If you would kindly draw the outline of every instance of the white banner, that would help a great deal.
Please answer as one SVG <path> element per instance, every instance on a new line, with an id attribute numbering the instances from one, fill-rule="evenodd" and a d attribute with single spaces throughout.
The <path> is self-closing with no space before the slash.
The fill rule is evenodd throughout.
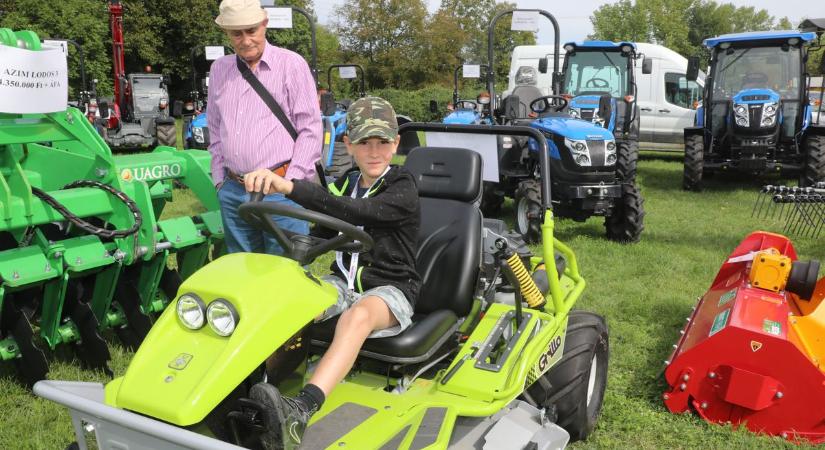
<path id="1" fill-rule="evenodd" d="M 67 49 L 68 43 L 64 40 L 47 40 L 43 39 L 42 44 L 45 46 L 57 48 L 61 49 L 64 54 L 68 54 L 68 47 Z"/>
<path id="2" fill-rule="evenodd" d="M 498 139 L 496 135 L 473 134 L 465 133 L 433 132 L 426 132 L 425 137 L 426 147 L 433 147 L 463 148 L 475 151 L 481 155 L 483 163 L 483 172 L 482 176 L 484 181 L 499 182 L 498 157 Z"/>
<path id="3" fill-rule="evenodd" d="M 462 72 L 463 78 L 480 78 L 480 65 L 476 65 L 464 64 L 462 67 Z"/>
<path id="4" fill-rule="evenodd" d="M 340 78 L 345 79 L 353 79 L 357 77 L 356 67 L 352 66 L 342 66 L 344 67 L 339 67 L 339 74 Z"/>
<path id="5" fill-rule="evenodd" d="M 530 31 L 534 32 L 538 31 L 538 12 L 534 11 L 514 11 L 512 14 L 511 31 Z"/>
<path id="6" fill-rule="evenodd" d="M 205 46 L 205 56 L 206 60 L 215 60 L 225 55 L 225 50 L 224 46 Z"/>
<path id="7" fill-rule="evenodd" d="M 57 48 L 45 47 L 40 51 L 35 51 L 0 45 L 0 112 L 21 114 L 28 113 L 47 113 L 67 110 L 68 89 L 67 64 L 66 55 Z"/>
<path id="8" fill-rule="evenodd" d="M 292 17 L 292 8 L 284 7 L 268 7 L 263 9 L 265 9 L 268 15 L 269 21 L 266 28 L 276 29 L 293 28 Z"/>

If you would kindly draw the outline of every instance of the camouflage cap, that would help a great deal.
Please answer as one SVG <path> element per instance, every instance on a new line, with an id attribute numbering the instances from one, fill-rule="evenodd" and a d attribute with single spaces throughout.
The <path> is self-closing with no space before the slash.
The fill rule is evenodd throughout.
<path id="1" fill-rule="evenodd" d="M 394 142 L 398 134 L 398 126 L 395 111 L 390 103 L 380 97 L 364 97 L 351 104 L 347 111 L 347 132 L 350 140 L 353 144 L 361 142 L 371 137 L 375 137 Z"/>

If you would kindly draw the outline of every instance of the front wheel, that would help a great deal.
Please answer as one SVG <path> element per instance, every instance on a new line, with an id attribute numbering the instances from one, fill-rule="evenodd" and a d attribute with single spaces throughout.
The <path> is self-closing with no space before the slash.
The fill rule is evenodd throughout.
<path id="1" fill-rule="evenodd" d="M 527 389 L 530 397 L 549 410 L 555 409 L 558 425 L 565 429 L 570 435 L 571 442 L 586 439 L 594 429 L 601 411 L 607 382 L 607 374 L 609 354 L 609 343 L 608 328 L 603 318 L 593 313 L 582 311 L 570 311 L 563 349 L 563 354 L 559 362 Z"/>
<path id="2" fill-rule="evenodd" d="M 697 192 L 701 190 L 702 177 L 703 173 L 703 158 L 704 148 L 703 137 L 699 135 L 692 135 L 685 138 L 685 151 L 683 181 L 683 189 Z"/>
<path id="3" fill-rule="evenodd" d="M 530 179 L 521 182 L 518 186 L 515 197 L 516 213 L 516 222 L 517 230 L 524 238 L 527 243 L 538 243 L 541 239 L 541 197 L 539 185 L 536 180 Z"/>
<path id="4" fill-rule="evenodd" d="M 620 182 L 625 183 L 634 183 L 635 181 L 637 170 L 637 164 L 639 155 L 638 142 L 634 141 L 629 141 L 625 142 L 619 142 L 617 145 L 617 151 L 616 174 Z"/>
<path id="5" fill-rule="evenodd" d="M 176 128 L 174 124 L 158 124 L 156 127 L 157 136 L 157 140 L 159 145 L 167 146 L 176 147 L 177 141 L 177 135 Z"/>
<path id="6" fill-rule="evenodd" d="M 805 167 L 799 181 L 799 187 L 810 187 L 819 182 L 825 181 L 825 136 L 815 136 L 811 135 L 805 140 L 804 149 L 806 156 L 806 162 Z"/>
<path id="7" fill-rule="evenodd" d="M 605 225 L 607 237 L 610 240 L 622 243 L 634 243 L 639 241 L 640 235 L 644 228 L 644 220 L 645 212 L 643 206 L 644 200 L 636 187 L 631 184 L 623 184 L 621 188 L 622 190 L 622 196 L 616 202 L 612 210 L 610 215 L 605 218 Z"/>

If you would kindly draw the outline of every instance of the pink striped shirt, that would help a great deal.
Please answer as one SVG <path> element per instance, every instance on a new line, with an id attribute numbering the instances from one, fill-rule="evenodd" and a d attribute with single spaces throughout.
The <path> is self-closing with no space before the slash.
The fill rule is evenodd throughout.
<path id="1" fill-rule="evenodd" d="M 237 67 L 235 54 L 227 55 L 214 61 L 211 67 L 208 100 L 208 126 L 210 137 L 209 151 L 212 155 L 211 167 L 213 181 L 216 185 L 224 180 L 225 167 L 236 173 L 243 174 L 257 169 L 273 167 L 291 159 L 286 178 L 291 179 L 310 179 L 315 173 L 314 163 L 320 159 L 322 136 L 322 127 L 315 83 L 305 60 L 297 53 L 271 45 L 267 43 L 261 59 L 253 72 L 273 96 L 290 120 L 298 133 L 297 140 L 293 142 L 291 136 L 259 96 L 243 78 Z"/>

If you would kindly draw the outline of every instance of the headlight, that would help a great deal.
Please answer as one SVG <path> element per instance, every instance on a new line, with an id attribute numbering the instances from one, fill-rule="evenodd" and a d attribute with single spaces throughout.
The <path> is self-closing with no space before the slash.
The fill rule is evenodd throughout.
<path id="1" fill-rule="evenodd" d="M 765 114 L 770 115 L 772 115 L 776 113 L 777 109 L 777 107 L 776 103 L 768 103 L 770 104 L 765 104 L 764 109 Z"/>
<path id="2" fill-rule="evenodd" d="M 217 334 L 221 336 L 228 336 L 233 333 L 239 320 L 239 316 L 235 308 L 227 300 L 221 299 L 217 299 L 209 304 L 206 312 L 207 320 L 212 330 Z"/>
<path id="3" fill-rule="evenodd" d="M 737 115 L 746 115 L 747 113 L 747 107 L 744 105 L 738 105 L 735 107 L 735 111 Z"/>
<path id="4" fill-rule="evenodd" d="M 203 138 L 203 129 L 200 127 L 193 127 L 192 130 L 194 136 Z"/>
<path id="5" fill-rule="evenodd" d="M 607 155 L 606 160 L 606 165 L 612 165 L 616 163 L 617 157 L 615 153 L 613 154 L 611 154 Z"/>
<path id="6" fill-rule="evenodd" d="M 584 141 L 574 140 L 569 139 L 565 137 L 565 145 L 571 152 L 574 160 L 578 165 L 583 166 L 589 166 L 591 165 L 589 149 Z"/>
<path id="7" fill-rule="evenodd" d="M 570 108 L 569 111 L 570 116 L 574 118 L 580 118 L 580 112 L 578 108 Z"/>
<path id="8" fill-rule="evenodd" d="M 773 115 L 764 115 L 762 118 L 761 123 L 761 127 L 769 127 L 773 126 L 776 122 L 776 116 L 775 114 Z"/>
<path id="9" fill-rule="evenodd" d="M 183 325 L 190 329 L 195 330 L 202 328 L 205 323 L 205 312 L 206 308 L 204 303 L 196 294 L 188 293 L 181 296 L 178 300 L 176 308 L 179 319 Z"/>
<path id="10" fill-rule="evenodd" d="M 737 118 L 736 120 L 736 124 L 739 126 L 745 127 L 749 125 L 749 121 L 747 119 L 741 118 Z"/>
<path id="11" fill-rule="evenodd" d="M 606 150 L 610 152 L 615 151 L 616 147 L 616 146 L 615 142 L 611 141 L 606 144 Z"/>
<path id="12" fill-rule="evenodd" d="M 590 164 L 590 160 L 588 156 L 584 155 L 578 155 L 575 157 L 575 161 L 578 165 L 583 166 L 589 166 Z"/>
<path id="13" fill-rule="evenodd" d="M 738 126 L 743 127 L 749 127 L 749 119 L 748 106 L 744 104 L 734 104 L 733 109 L 734 107 L 735 122 Z"/>
<path id="14" fill-rule="evenodd" d="M 573 145 L 573 149 L 578 152 L 583 152 L 586 150 L 586 146 L 581 142 L 574 142 Z"/>

